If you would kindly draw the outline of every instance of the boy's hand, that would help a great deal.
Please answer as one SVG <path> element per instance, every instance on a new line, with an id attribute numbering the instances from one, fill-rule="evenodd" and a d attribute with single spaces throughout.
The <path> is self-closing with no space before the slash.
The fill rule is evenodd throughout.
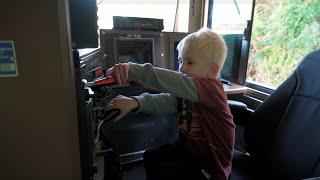
<path id="1" fill-rule="evenodd" d="M 119 86 L 125 85 L 128 79 L 128 77 L 129 65 L 126 63 L 121 63 L 119 64 L 115 64 L 111 69 L 110 67 L 107 71 L 107 75 L 109 75 L 115 77 L 117 81 Z"/>
<path id="2" fill-rule="evenodd" d="M 108 110 L 116 108 L 120 109 L 121 113 L 116 117 L 114 121 L 117 121 L 123 117 L 129 112 L 138 107 L 138 103 L 136 99 L 133 98 L 120 95 L 110 101 L 106 108 L 106 110 Z"/>

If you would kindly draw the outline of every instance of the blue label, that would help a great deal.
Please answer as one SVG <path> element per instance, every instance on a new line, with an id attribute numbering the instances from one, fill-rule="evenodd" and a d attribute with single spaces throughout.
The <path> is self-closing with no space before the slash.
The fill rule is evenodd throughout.
<path id="1" fill-rule="evenodd" d="M 14 45 L 13 41 L 0 41 L 0 77 L 17 76 L 18 74 L 17 68 L 17 64 L 15 52 Z"/>

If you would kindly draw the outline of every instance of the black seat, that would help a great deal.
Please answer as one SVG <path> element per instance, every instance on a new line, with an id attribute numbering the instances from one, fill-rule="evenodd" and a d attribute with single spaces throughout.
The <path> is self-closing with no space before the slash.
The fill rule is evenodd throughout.
<path id="1" fill-rule="evenodd" d="M 290 77 L 269 97 L 252 113 L 246 123 L 241 123 L 245 125 L 245 139 L 247 143 L 247 149 L 248 153 L 241 152 L 236 150 L 234 152 L 231 180 L 248 179 L 300 179 L 320 176 L 320 49 L 310 54 L 303 59 L 301 63 Z"/>
<path id="2" fill-rule="evenodd" d="M 133 154 L 138 152 L 141 154 L 138 156 L 136 155 L 131 158 L 137 159 L 141 159 L 142 155 L 142 151 L 165 144 L 169 142 L 175 141 L 178 137 L 178 123 L 176 114 L 164 113 L 157 113 L 153 114 L 147 113 L 134 113 L 130 112 L 124 117 L 119 121 L 115 123 L 111 121 L 106 123 L 100 128 L 101 132 L 101 139 L 103 142 L 107 142 L 113 145 L 117 152 L 122 155 L 127 154 Z M 153 93 L 157 93 L 138 84 L 133 84 L 128 87 L 117 88 L 113 89 L 111 96 L 106 97 L 104 101 L 105 101 L 106 105 L 110 100 L 118 95 L 132 96 L 139 95 L 145 92 Z"/>

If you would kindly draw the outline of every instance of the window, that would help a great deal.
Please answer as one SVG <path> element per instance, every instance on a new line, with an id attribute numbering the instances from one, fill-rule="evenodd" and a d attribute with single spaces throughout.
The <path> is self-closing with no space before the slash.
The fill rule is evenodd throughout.
<path id="1" fill-rule="evenodd" d="M 246 29 L 247 21 L 251 19 L 252 5 L 253 0 L 243 0 L 239 1 L 235 0 L 214 0 L 213 3 L 212 16 L 212 20 L 211 25 L 212 23 L 212 29 L 216 32 L 220 34 L 243 34 L 245 27 Z"/>
<path id="2" fill-rule="evenodd" d="M 300 62 L 302 58 L 312 51 L 318 49 L 320 46 L 320 11 L 319 0 L 264 0 L 257 0 L 255 6 L 249 56 L 247 78 L 247 82 L 258 85 L 274 89 L 280 85 L 292 72 Z"/>
<path id="3" fill-rule="evenodd" d="M 242 1 L 234 0 L 209 0 L 208 13 L 208 26 L 212 28 L 216 32 L 224 36 L 228 49 L 228 54 L 223 68 L 221 72 L 221 77 L 232 82 L 237 83 L 243 85 L 245 82 L 247 59 L 245 56 L 242 56 L 242 46 L 246 48 L 247 46 L 247 41 L 243 43 L 243 34 L 247 25 L 247 21 L 251 20 L 252 12 L 253 0 L 240 0 Z M 242 44 L 246 44 L 245 46 Z"/>
<path id="4" fill-rule="evenodd" d="M 98 0 L 98 23 L 99 29 L 113 29 L 113 23 L 112 16 L 120 16 L 137 17 L 154 18 L 163 19 L 164 23 L 164 31 L 170 32 L 174 30 L 174 25 L 176 21 L 176 30 L 180 32 L 188 32 L 189 4 L 189 0 L 180 0 L 178 6 L 177 15 L 176 17 L 177 1 L 169 0 L 102 0 Z"/>

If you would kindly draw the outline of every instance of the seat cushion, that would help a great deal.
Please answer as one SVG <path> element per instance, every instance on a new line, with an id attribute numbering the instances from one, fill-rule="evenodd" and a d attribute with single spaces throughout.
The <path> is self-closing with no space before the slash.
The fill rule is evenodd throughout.
<path id="1" fill-rule="evenodd" d="M 138 114 L 130 113 L 116 123 L 112 122 L 108 122 L 104 124 L 101 128 L 101 140 L 109 143 L 113 145 L 116 150 L 121 154 L 131 153 L 156 147 L 167 143 L 176 141 L 178 137 L 178 123 L 176 114 L 154 114 L 140 113 Z"/>
<path id="2" fill-rule="evenodd" d="M 131 153 L 139 151 L 145 150 L 166 144 L 166 143 L 176 141 L 178 137 L 178 117 L 176 113 L 171 114 L 169 113 L 136 113 L 130 112 L 124 117 L 122 119 L 115 123 L 111 121 L 104 124 L 100 129 L 101 138 L 102 142 L 111 145 L 115 148 L 118 153 L 123 154 Z M 106 97 L 103 103 L 107 104 L 110 100 L 118 95 L 133 96 L 139 95 L 145 92 L 154 93 L 158 93 L 148 89 L 138 84 L 132 84 L 128 87 L 116 88 L 112 90 L 112 95 Z"/>

